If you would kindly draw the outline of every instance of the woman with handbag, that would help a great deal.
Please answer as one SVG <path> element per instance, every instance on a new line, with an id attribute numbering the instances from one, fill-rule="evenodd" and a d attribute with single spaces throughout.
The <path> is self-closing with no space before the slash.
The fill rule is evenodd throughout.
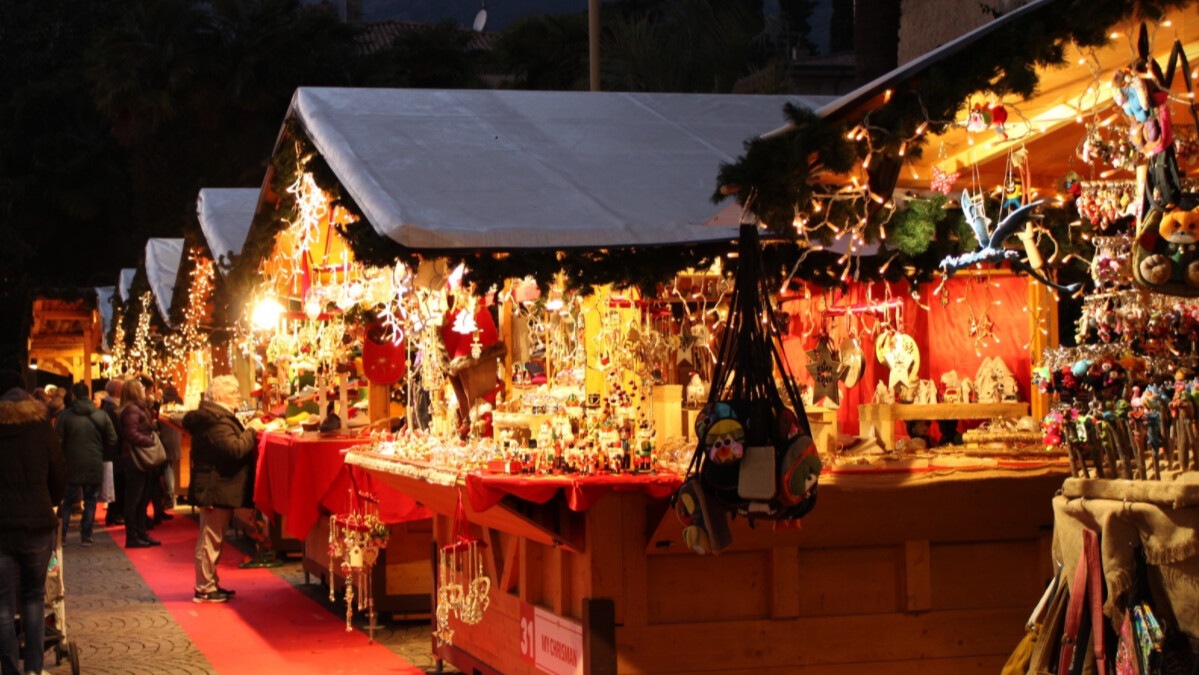
<path id="1" fill-rule="evenodd" d="M 126 492 L 124 496 L 126 548 L 142 548 L 160 545 L 159 541 L 149 538 L 147 531 L 147 508 L 149 500 L 149 482 L 157 466 L 143 466 L 144 460 L 138 459 L 157 446 L 162 447 L 153 429 L 153 424 L 148 413 L 144 386 L 138 379 L 132 379 L 124 384 L 121 395 L 121 406 L 119 411 L 122 445 L 120 461 L 124 467 Z"/>

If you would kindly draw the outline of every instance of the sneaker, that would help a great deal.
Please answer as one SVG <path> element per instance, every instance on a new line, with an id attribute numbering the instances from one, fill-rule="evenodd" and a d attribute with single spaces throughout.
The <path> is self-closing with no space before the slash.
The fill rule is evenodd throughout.
<path id="1" fill-rule="evenodd" d="M 215 590 L 207 592 L 194 592 L 193 602 L 197 603 L 202 603 L 206 602 L 215 603 L 220 603 L 227 602 L 231 596 L 229 592 L 219 588 Z"/>
<path id="2" fill-rule="evenodd" d="M 91 537 L 82 537 L 81 540 L 81 545 L 86 547 L 87 546 L 92 546 L 94 543 L 94 539 Z"/>
<path id="3" fill-rule="evenodd" d="M 227 597 L 231 598 L 235 597 L 237 592 L 235 590 L 225 589 L 218 586 L 218 591 L 225 594 Z"/>

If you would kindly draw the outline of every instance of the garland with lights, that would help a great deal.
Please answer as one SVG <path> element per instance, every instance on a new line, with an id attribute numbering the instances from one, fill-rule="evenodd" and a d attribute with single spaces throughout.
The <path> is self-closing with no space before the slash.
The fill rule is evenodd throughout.
<path id="1" fill-rule="evenodd" d="M 187 360 L 191 353 L 203 353 L 207 344 L 206 335 L 200 328 L 207 313 L 207 306 L 213 292 L 215 276 L 215 263 L 199 249 L 191 248 L 188 252 L 189 277 L 188 294 L 188 303 L 183 312 L 183 320 L 178 330 L 169 334 L 164 337 L 164 375 L 178 386 L 184 378 Z"/>
<path id="2" fill-rule="evenodd" d="M 950 59 L 931 64 L 917 76 L 882 94 L 882 103 L 852 118 L 823 118 L 806 109 L 789 104 L 783 110 L 790 125 L 787 131 L 751 140 L 735 163 L 721 165 L 714 203 L 733 195 L 744 207 L 748 204 L 768 229 L 778 234 L 825 241 L 850 235 L 850 251 L 867 243 L 881 243 L 883 259 L 898 258 L 903 267 L 917 267 L 915 278 L 935 270 L 939 259 L 921 252 L 917 242 L 932 230 L 940 234 L 946 222 L 931 216 L 931 205 L 908 201 L 914 212 L 903 214 L 890 199 L 905 160 L 920 157 L 929 136 L 946 130 L 977 93 L 1028 98 L 1039 84 L 1037 69 L 1063 65 L 1067 43 L 1086 49 L 1107 44 L 1110 27 L 1131 18 L 1160 19 L 1168 9 L 1187 7 L 1193 0 L 1097 1 L 1061 0 L 1028 12 L 982 37 Z M 1061 232 L 1068 221 L 1048 212 L 1044 230 Z M 844 259 L 839 278 L 870 276 L 867 268 L 852 270 Z M 859 162 L 866 174 L 864 183 L 849 174 Z M 1057 243 L 1042 242 L 1052 255 Z M 956 224 L 946 235 L 961 230 Z"/>

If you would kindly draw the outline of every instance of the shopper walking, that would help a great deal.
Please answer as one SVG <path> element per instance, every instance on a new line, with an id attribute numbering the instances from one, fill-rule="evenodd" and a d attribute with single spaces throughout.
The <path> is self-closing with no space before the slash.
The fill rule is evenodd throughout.
<path id="1" fill-rule="evenodd" d="M 66 479 L 66 462 L 44 406 L 19 387 L 20 378 L 14 371 L 0 373 L 0 443 L 0 674 L 19 675 L 19 650 L 15 625 L 14 607 L 20 607 L 25 636 L 23 672 L 41 674 L 44 665 L 45 585 L 49 560 L 54 547 L 55 505 L 62 501 Z"/>
<path id="2" fill-rule="evenodd" d="M 81 531 L 81 543 L 86 546 L 93 544 L 93 529 L 96 503 L 104 473 L 103 463 L 106 449 L 110 451 L 117 446 L 117 434 L 107 414 L 97 408 L 89 397 L 86 384 L 81 382 L 72 386 L 73 402 L 59 416 L 55 426 L 67 461 L 68 472 L 66 494 L 60 514 L 62 518 L 62 538 L 65 544 L 70 516 L 70 505 L 81 491 L 84 505 L 80 527 Z"/>
<path id="3" fill-rule="evenodd" d="M 126 548 L 141 548 L 160 545 L 159 541 L 149 538 L 147 531 L 147 509 L 149 498 L 149 484 L 153 471 L 144 471 L 136 466 L 132 458 L 132 447 L 150 447 L 155 444 L 153 425 L 146 408 L 147 404 L 144 387 L 138 379 L 132 379 L 123 385 L 121 397 L 121 406 L 119 413 L 122 449 L 120 459 L 125 477 L 124 509 Z"/>
<path id="4" fill-rule="evenodd" d="M 188 498 L 191 504 L 200 509 L 198 538 L 195 550 L 195 602 L 226 602 L 235 592 L 220 588 L 216 571 L 225 535 L 235 508 L 250 506 L 252 494 L 250 477 L 256 457 L 257 441 L 256 430 L 263 428 L 260 421 L 254 419 L 246 429 L 234 414 L 241 400 L 238 380 L 229 374 L 215 377 L 210 388 L 209 400 L 202 401 L 197 409 L 188 413 L 183 420 L 184 429 L 192 435 L 191 458 L 192 464 Z"/>
<path id="5" fill-rule="evenodd" d="M 108 503 L 105 520 L 106 527 L 125 524 L 123 514 L 124 508 L 125 477 L 120 460 L 121 440 L 121 427 L 117 413 L 124 381 L 116 377 L 108 381 L 105 386 L 106 397 L 99 406 L 109 417 L 112 424 L 118 435 L 118 442 L 116 447 L 106 450 L 104 461 L 113 463 L 113 494 L 115 498 Z"/>

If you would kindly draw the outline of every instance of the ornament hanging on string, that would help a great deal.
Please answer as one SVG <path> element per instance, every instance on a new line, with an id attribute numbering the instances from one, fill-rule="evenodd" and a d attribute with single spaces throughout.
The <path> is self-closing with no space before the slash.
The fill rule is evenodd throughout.
<path id="1" fill-rule="evenodd" d="M 888 366 L 890 370 L 888 385 L 893 391 L 898 384 L 910 386 L 915 384 L 918 379 L 918 373 L 920 362 L 920 353 L 919 348 L 912 336 L 899 332 L 892 334 L 888 342 L 888 347 L 883 359 L 884 364 Z"/>
<path id="2" fill-rule="evenodd" d="M 376 495 L 358 491 L 351 471 L 351 487 L 349 491 L 351 508 L 348 513 L 330 515 L 329 546 L 328 551 L 331 569 L 336 565 L 344 577 L 346 610 L 346 632 L 352 631 L 351 619 L 355 608 L 355 586 L 357 586 L 357 609 L 368 613 L 368 634 L 371 641 L 376 627 L 376 614 L 373 594 L 372 571 L 381 551 L 387 548 L 390 531 L 378 516 L 378 499 Z M 330 601 L 334 601 L 336 584 L 330 582 Z"/>
<path id="3" fill-rule="evenodd" d="M 937 192 L 947 196 L 951 191 L 953 186 L 960 177 L 960 172 L 948 172 L 943 168 L 946 152 L 944 143 L 941 143 L 938 152 L 937 164 L 932 167 L 932 179 L 930 182 L 930 190 Z"/>
<path id="4" fill-rule="evenodd" d="M 439 549 L 438 562 L 437 606 L 435 612 L 436 630 L 432 633 L 440 645 L 451 645 L 454 632 L 449 619 L 454 616 L 464 624 L 473 625 L 479 624 L 490 604 L 489 594 L 491 582 L 483 567 L 483 551 L 488 545 L 471 534 L 461 493 L 459 491 L 451 542 Z"/>
<path id="5" fill-rule="evenodd" d="M 840 402 L 838 384 L 849 368 L 842 364 L 838 351 L 834 348 L 832 340 L 828 335 L 822 335 L 819 339 L 815 349 L 807 351 L 808 363 L 806 367 L 813 379 L 813 401 L 818 402 L 827 397 L 835 406 L 839 406 Z"/>

